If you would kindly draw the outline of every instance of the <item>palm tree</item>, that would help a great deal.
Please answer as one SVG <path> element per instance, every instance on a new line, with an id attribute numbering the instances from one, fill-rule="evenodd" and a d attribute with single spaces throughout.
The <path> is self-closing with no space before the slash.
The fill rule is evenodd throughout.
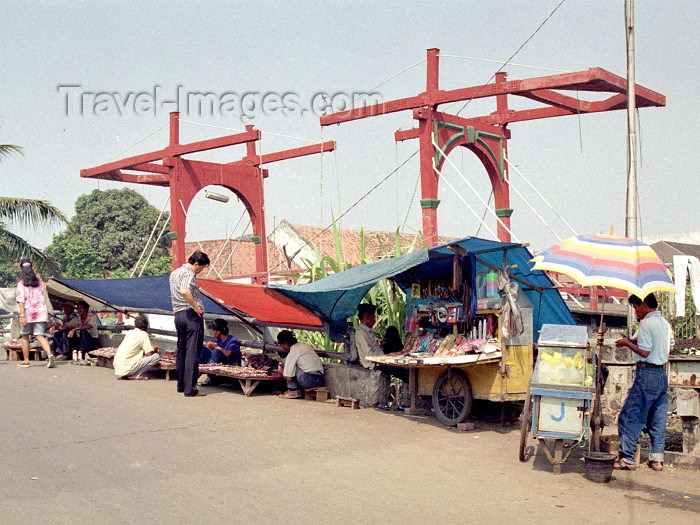
<path id="1" fill-rule="evenodd" d="M 26 227 L 34 227 L 42 223 L 50 225 L 62 225 L 68 222 L 66 216 L 56 207 L 48 201 L 0 196 L 0 259 L 17 261 L 23 257 L 31 258 L 40 267 L 57 271 L 57 265 L 51 260 L 39 249 L 33 246 L 21 237 L 8 230 L 6 222 L 14 223 Z M 22 153 L 20 146 L 0 144 L 0 159 L 14 153 Z"/>

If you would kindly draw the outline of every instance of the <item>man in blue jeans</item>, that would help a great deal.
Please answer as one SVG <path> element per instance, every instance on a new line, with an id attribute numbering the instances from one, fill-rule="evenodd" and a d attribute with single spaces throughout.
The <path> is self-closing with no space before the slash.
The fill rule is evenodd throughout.
<path id="1" fill-rule="evenodd" d="M 674 344 L 673 331 L 670 325 L 657 310 L 658 304 L 656 297 L 652 293 L 643 300 L 633 294 L 628 300 L 640 321 L 637 340 L 623 338 L 616 341 L 616 346 L 629 348 L 635 355 L 636 371 L 634 382 L 619 417 L 618 426 L 620 445 L 619 457 L 613 468 L 624 470 L 634 470 L 636 466 L 635 456 L 637 447 L 637 441 L 642 430 L 646 426 L 650 436 L 650 450 L 648 466 L 657 472 L 663 470 L 664 452 L 668 406 L 668 381 L 665 370 L 670 349 Z"/>
<path id="2" fill-rule="evenodd" d="M 301 397 L 300 388 L 306 390 L 320 387 L 325 385 L 322 362 L 314 350 L 307 344 L 298 342 L 292 331 L 288 330 L 281 330 L 277 337 L 277 342 L 288 354 L 285 360 L 283 374 L 287 382 L 288 391 L 278 396 L 287 399 L 296 399 Z"/>

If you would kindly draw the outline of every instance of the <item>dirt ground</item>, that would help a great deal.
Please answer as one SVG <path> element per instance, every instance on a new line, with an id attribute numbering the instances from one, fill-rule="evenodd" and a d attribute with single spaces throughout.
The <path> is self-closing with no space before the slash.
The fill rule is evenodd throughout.
<path id="1" fill-rule="evenodd" d="M 461 432 L 443 427 L 433 418 L 414 418 L 372 409 L 337 408 L 331 403 L 280 399 L 263 390 L 246 399 L 238 387 L 201 387 L 209 396 L 189 399 L 175 392 L 175 383 L 158 379 L 142 382 L 116 381 L 112 370 L 61 363 L 53 370 L 37 364 L 28 369 L 16 368 L 16 362 L 0 361 L 1 428 L 0 483 L 0 516 L 3 523 L 267 523 L 461 523 L 698 523 L 700 519 L 700 471 L 668 467 L 661 474 L 644 467 L 635 472 L 618 472 L 609 484 L 592 483 L 583 476 L 585 469 L 578 453 L 571 457 L 558 477 L 541 454 L 523 464 L 518 461 L 519 428 L 479 422 L 476 431 Z"/>

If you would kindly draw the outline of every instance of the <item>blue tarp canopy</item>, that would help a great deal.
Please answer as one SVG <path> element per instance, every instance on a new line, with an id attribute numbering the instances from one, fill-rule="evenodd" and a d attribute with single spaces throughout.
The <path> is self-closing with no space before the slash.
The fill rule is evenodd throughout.
<path id="1" fill-rule="evenodd" d="M 533 304 L 533 323 L 536 337 L 543 323 L 563 324 L 575 324 L 573 317 L 552 282 L 542 270 L 532 270 L 532 255 L 526 247 L 515 243 L 505 243 L 470 237 L 447 244 L 370 264 L 356 266 L 346 271 L 335 274 L 310 284 L 299 286 L 271 284 L 270 287 L 312 310 L 329 326 L 332 332 L 343 333 L 348 318 L 354 315 L 361 300 L 372 286 L 382 279 L 393 278 L 405 292 L 416 280 L 442 277 L 452 274 L 453 260 L 456 250 L 462 255 L 469 253 L 476 257 L 477 270 L 489 266 L 501 268 L 504 264 L 515 267 L 508 270 L 512 280 L 520 279 L 528 284 L 518 282 L 520 288 Z"/>
<path id="2" fill-rule="evenodd" d="M 74 301 L 82 299 L 87 301 L 94 309 L 103 310 L 100 305 L 107 305 L 118 310 L 138 311 L 149 313 L 172 313 L 172 308 L 168 275 L 150 277 L 107 279 L 50 279 L 47 285 L 48 292 L 52 295 L 65 299 Z M 202 296 L 205 314 L 218 315 L 231 315 L 232 312 L 221 307 L 209 297 Z"/>

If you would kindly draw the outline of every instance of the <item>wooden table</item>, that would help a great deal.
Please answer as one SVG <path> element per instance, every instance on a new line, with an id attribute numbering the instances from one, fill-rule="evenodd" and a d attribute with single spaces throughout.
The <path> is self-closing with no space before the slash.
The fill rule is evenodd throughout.
<path id="1" fill-rule="evenodd" d="M 6 352 L 6 359 L 18 361 L 22 359 L 21 354 L 21 343 L 5 343 L 4 345 Z M 30 360 L 33 352 L 34 355 L 34 360 L 38 362 L 41 358 L 41 353 L 42 351 L 40 343 L 34 342 L 30 344 L 29 350 Z"/>
<path id="2" fill-rule="evenodd" d="M 249 368 L 250 372 L 241 371 L 244 367 L 220 365 L 200 365 L 199 370 L 201 374 L 215 375 L 237 379 L 245 396 L 249 397 L 261 381 L 284 381 L 284 377 L 278 372 L 271 375 L 262 375 L 259 371 L 255 371 L 255 369 Z"/>

